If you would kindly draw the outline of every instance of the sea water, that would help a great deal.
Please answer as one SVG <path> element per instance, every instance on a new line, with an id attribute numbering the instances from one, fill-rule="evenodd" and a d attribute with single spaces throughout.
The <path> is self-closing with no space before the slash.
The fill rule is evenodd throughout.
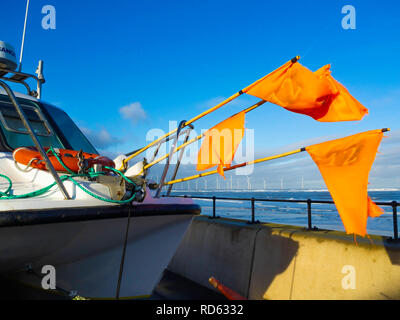
<path id="1" fill-rule="evenodd" d="M 283 199 L 288 200 L 332 200 L 329 192 L 325 190 L 271 190 L 267 191 L 261 190 L 215 190 L 213 191 L 174 191 L 172 195 L 182 195 L 206 197 L 211 197 L 244 198 L 270 199 L 279 200 Z M 308 227 L 307 203 L 258 202 L 255 202 L 255 218 L 261 222 L 267 222 L 300 226 L 304 227 Z M 334 204 L 316 204 L 312 203 L 312 226 L 321 229 L 345 231 L 342 222 Z M 251 220 L 251 201 L 236 200 L 216 200 L 216 215 L 222 217 L 227 217 L 245 220 Z M 391 206 L 380 206 L 386 213 L 377 218 L 368 218 L 367 233 L 371 235 L 383 235 L 393 237 L 393 212 Z M 395 201 L 400 202 L 400 190 L 392 189 L 378 190 L 369 191 L 369 195 L 374 202 L 390 202 Z M 202 214 L 207 215 L 213 215 L 213 206 L 212 199 L 194 199 L 195 203 L 199 204 L 202 209 Z"/>

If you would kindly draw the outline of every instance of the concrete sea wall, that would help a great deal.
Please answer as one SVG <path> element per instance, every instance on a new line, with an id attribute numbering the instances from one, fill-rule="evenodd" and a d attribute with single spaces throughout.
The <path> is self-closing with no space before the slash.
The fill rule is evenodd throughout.
<path id="1" fill-rule="evenodd" d="M 374 236 L 370 239 L 358 237 L 355 243 L 354 237 L 341 232 L 331 231 L 309 231 L 303 228 L 273 224 L 260 224 L 250 225 L 243 221 L 228 219 L 210 219 L 204 215 L 194 218 L 179 247 L 168 267 L 170 271 L 210 288 L 208 280 L 212 275 L 223 284 L 249 299 L 390 299 L 400 299 L 400 242 L 392 242 L 384 237 Z"/>

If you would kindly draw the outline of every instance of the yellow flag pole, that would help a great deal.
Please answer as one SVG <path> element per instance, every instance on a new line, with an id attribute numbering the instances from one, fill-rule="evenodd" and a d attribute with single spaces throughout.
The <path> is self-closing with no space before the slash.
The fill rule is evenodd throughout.
<path id="1" fill-rule="evenodd" d="M 175 153 L 196 141 L 197 141 L 204 137 L 205 133 L 203 133 L 185 143 L 184 143 L 177 148 L 173 154 Z M 145 170 L 151 167 L 165 159 L 169 157 L 170 155 L 169 153 L 164 155 L 150 163 L 145 166 L 144 167 L 143 169 Z M 268 101 L 262 100 L 244 110 L 245 113 L 247 113 L 253 110 L 267 102 Z"/>
<path id="2" fill-rule="evenodd" d="M 268 75 L 272 74 L 275 70 L 243 89 L 233 95 L 215 106 L 200 114 L 185 123 L 183 127 L 185 127 L 192 123 L 209 114 L 215 111 L 238 97 L 243 94 L 256 84 L 265 79 Z M 123 170 L 126 163 L 135 157 L 153 146 L 157 143 L 169 136 L 177 132 L 177 128 L 159 138 L 155 140 L 146 146 L 140 149 L 125 159 L 124 159 L 122 164 L 119 170 Z M 296 63 L 301 57 L 297 56 L 286 63 Z"/>
<path id="3" fill-rule="evenodd" d="M 197 116 L 186 122 L 182 128 L 185 127 L 201 118 L 211 113 L 230 102 L 240 96 L 244 92 L 240 91 L 212 108 L 202 113 Z M 123 164 L 119 170 L 123 170 L 124 167 L 127 162 L 135 157 L 153 146 L 165 138 L 177 132 L 177 128 L 176 128 L 155 140 L 146 146 L 137 151 L 133 154 L 123 160 Z"/>
<path id="4" fill-rule="evenodd" d="M 303 147 L 303 148 L 291 151 L 273 156 L 262 158 L 232 166 L 229 168 L 223 168 L 224 172 L 232 170 L 249 165 L 265 162 L 285 157 L 306 151 L 306 147 Z M 207 176 L 212 175 L 218 173 L 218 170 L 213 170 L 211 171 L 191 176 L 184 178 L 173 180 L 166 183 L 164 184 L 166 185 L 170 185 L 183 182 L 188 181 Z M 383 127 L 382 132 L 386 132 L 390 131 L 390 128 L 384 128 Z"/>
<path id="5" fill-rule="evenodd" d="M 269 161 L 276 159 L 285 157 L 302 152 L 306 150 L 305 148 L 301 148 L 296 150 L 269 157 L 258 159 L 233 166 L 229 168 L 224 168 L 224 171 L 228 171 L 254 164 Z M 215 170 L 211 171 L 199 174 L 184 178 L 178 179 L 165 183 L 165 185 L 170 185 L 183 182 L 188 181 L 207 176 L 212 175 L 218 173 L 218 170 Z"/>

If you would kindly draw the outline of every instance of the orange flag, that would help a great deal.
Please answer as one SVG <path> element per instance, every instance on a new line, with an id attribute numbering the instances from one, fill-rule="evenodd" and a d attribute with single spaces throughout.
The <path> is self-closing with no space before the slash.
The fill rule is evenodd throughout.
<path id="1" fill-rule="evenodd" d="M 348 234 L 356 234 L 362 236 L 366 236 L 367 218 L 380 216 L 383 212 L 368 196 L 367 188 L 368 186 L 368 176 L 376 155 L 378 148 L 383 136 L 382 130 L 373 130 L 344 138 L 326 142 L 305 148 L 317 165 L 334 201 L 345 228 Z"/>
<path id="2" fill-rule="evenodd" d="M 327 111 L 325 115 L 317 120 L 323 122 L 326 121 L 343 121 L 340 119 L 346 119 L 346 121 L 360 120 L 368 113 L 368 109 L 366 108 L 351 95 L 345 87 L 338 82 L 331 76 L 330 65 L 326 65 L 320 69 L 315 72 L 318 77 L 327 79 L 329 82 L 331 87 L 332 93 L 330 96 L 325 97 L 323 104 Z"/>
<path id="3" fill-rule="evenodd" d="M 289 62 L 284 65 L 272 73 L 266 76 L 242 91 L 246 93 L 278 105 L 290 111 L 307 115 L 320 122 L 330 122 L 360 120 L 369 111 L 349 94 L 347 90 L 332 77 L 329 70 L 330 66 L 322 68 L 316 72 L 311 71 L 297 62 L 295 63 Z"/>
<path id="4" fill-rule="evenodd" d="M 288 62 L 264 77 L 260 79 L 248 87 L 243 90 L 243 92 L 257 97 L 264 100 L 269 101 L 274 94 L 278 91 L 284 81 L 289 77 L 288 72 L 298 63 L 290 61 Z"/>
<path id="5" fill-rule="evenodd" d="M 237 149 L 243 138 L 244 134 L 245 112 L 243 111 L 227 119 L 210 129 L 205 133 L 204 140 L 198 154 L 197 171 L 204 171 L 217 165 L 219 174 L 224 177 L 224 167 L 228 168 L 230 167 Z"/>

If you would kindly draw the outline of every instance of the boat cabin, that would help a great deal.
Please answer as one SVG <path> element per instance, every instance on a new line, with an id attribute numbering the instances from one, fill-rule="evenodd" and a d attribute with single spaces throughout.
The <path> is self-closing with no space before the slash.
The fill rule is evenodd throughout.
<path id="1" fill-rule="evenodd" d="M 88 153 L 99 154 L 95 148 L 68 115 L 62 110 L 54 106 L 25 95 L 17 94 L 17 100 L 43 147 L 49 147 L 74 150 L 82 150 Z M 4 91 L 0 91 L 0 152 L 12 152 L 19 147 L 28 146 L 35 146 L 29 134 L 11 101 Z"/>

